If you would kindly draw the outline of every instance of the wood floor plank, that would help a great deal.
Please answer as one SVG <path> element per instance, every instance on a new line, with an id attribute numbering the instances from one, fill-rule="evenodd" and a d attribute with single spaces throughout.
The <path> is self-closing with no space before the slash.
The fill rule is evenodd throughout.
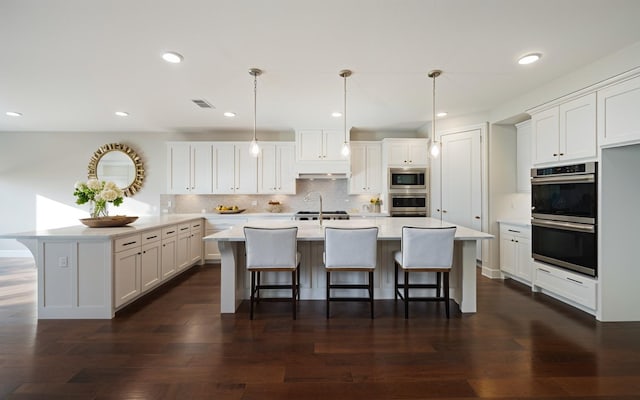
<path id="1" fill-rule="evenodd" d="M 35 275 L 33 260 L 0 258 L 0 399 L 220 399 L 224 400 L 315 399 L 518 399 L 640 399 L 640 323 L 598 323 L 593 317 L 512 281 L 489 280 L 478 274 L 478 313 L 470 314 L 452 313 L 451 319 L 445 319 L 439 305 L 412 304 L 411 318 L 405 321 L 401 301 L 376 300 L 376 318 L 372 321 L 362 304 L 341 303 L 328 321 L 325 317 L 324 301 L 301 301 L 297 320 L 292 320 L 288 304 L 261 303 L 253 321 L 248 318 L 249 305 L 243 302 L 237 314 L 219 316 L 220 271 L 218 266 L 199 266 L 118 312 L 113 320 L 37 320 Z"/>

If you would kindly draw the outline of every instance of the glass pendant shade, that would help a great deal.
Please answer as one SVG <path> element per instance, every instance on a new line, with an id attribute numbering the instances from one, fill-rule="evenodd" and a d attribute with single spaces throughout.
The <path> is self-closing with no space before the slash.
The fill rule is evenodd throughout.
<path id="1" fill-rule="evenodd" d="M 344 142 L 341 151 L 342 156 L 346 158 L 347 157 L 350 155 L 350 146 L 348 142 Z"/>

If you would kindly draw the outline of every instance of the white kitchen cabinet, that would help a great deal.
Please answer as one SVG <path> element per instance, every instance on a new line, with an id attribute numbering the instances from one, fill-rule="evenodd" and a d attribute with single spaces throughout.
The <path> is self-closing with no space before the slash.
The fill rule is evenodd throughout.
<path id="1" fill-rule="evenodd" d="M 428 166 L 428 141 L 425 139 L 387 139 L 384 141 L 386 149 L 388 166 Z"/>
<path id="2" fill-rule="evenodd" d="M 598 136 L 600 145 L 605 147 L 640 143 L 640 100 L 640 76 L 624 81 L 598 91 Z"/>
<path id="3" fill-rule="evenodd" d="M 190 222 L 190 238 L 189 249 L 190 260 L 189 265 L 191 265 L 201 261 L 203 258 L 203 228 L 204 224 L 203 220 L 198 220 Z"/>
<path id="4" fill-rule="evenodd" d="M 559 296 L 563 300 L 568 300 L 576 305 L 580 306 L 592 313 L 596 308 L 597 280 L 560 268 L 554 267 L 534 261 L 533 264 L 533 291 L 542 291 L 555 296 Z"/>
<path id="5" fill-rule="evenodd" d="M 167 147 L 168 182 L 167 187 L 168 193 L 175 194 L 211 194 L 213 189 L 213 175 L 212 168 L 214 164 L 212 146 L 210 142 L 168 142 Z"/>
<path id="6" fill-rule="evenodd" d="M 190 224 L 188 223 L 178 225 L 178 229 L 176 249 L 176 266 L 177 272 L 187 267 L 190 263 Z"/>
<path id="7" fill-rule="evenodd" d="M 295 180 L 295 145 L 292 143 L 262 143 L 260 155 L 258 159 L 258 193 L 267 194 L 295 194 L 296 189 Z"/>
<path id="8" fill-rule="evenodd" d="M 530 284 L 532 280 L 531 236 L 530 227 L 505 223 L 500 223 L 500 267 L 505 277 L 510 277 L 526 283 Z"/>
<path id="9" fill-rule="evenodd" d="M 162 281 L 174 275 L 177 271 L 176 267 L 177 245 L 177 234 L 178 228 L 176 225 L 173 225 L 162 228 L 162 236 L 161 241 L 162 245 L 161 254 L 161 265 Z"/>
<path id="10" fill-rule="evenodd" d="M 136 297 L 141 293 L 140 275 L 141 267 L 141 234 L 135 234 L 115 240 L 114 249 L 115 254 L 114 261 L 114 305 L 116 308 L 126 303 Z"/>
<path id="11" fill-rule="evenodd" d="M 547 110 L 532 115 L 533 153 L 533 164 L 537 165 L 553 163 L 561 161 L 569 161 L 589 159 L 595 159 L 597 155 L 596 114 L 596 93 L 591 93 Z"/>
<path id="12" fill-rule="evenodd" d="M 381 193 L 382 185 L 382 150 L 380 142 L 365 142 L 361 143 L 355 142 L 351 142 L 351 174 L 349 184 L 349 194 L 377 194 Z"/>
<path id="13" fill-rule="evenodd" d="M 214 188 L 213 192 L 217 194 L 253 194 L 257 193 L 257 180 L 258 176 L 257 167 L 257 158 L 251 155 L 249 149 L 249 143 L 216 143 L 213 145 L 214 161 Z"/>
<path id="14" fill-rule="evenodd" d="M 141 290 L 143 293 L 151 289 L 160 283 L 162 278 L 161 267 L 161 229 L 144 232 L 142 233 L 141 262 Z"/>
<path id="15" fill-rule="evenodd" d="M 344 141 L 344 132 L 336 130 L 301 130 L 296 132 L 296 147 L 297 151 L 296 156 L 298 161 L 340 161 L 344 159 L 341 152 Z"/>
<path id="16" fill-rule="evenodd" d="M 530 178 L 532 163 L 532 138 L 531 119 L 515 125 L 516 126 L 517 132 L 516 145 L 517 149 L 516 160 L 517 177 L 516 188 L 518 192 L 526 193 L 531 191 L 531 183 Z"/>

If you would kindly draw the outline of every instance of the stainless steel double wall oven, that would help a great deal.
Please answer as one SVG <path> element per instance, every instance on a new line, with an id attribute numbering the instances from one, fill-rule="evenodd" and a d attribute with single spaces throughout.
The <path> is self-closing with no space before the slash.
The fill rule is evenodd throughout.
<path id="1" fill-rule="evenodd" d="M 591 276 L 597 276 L 597 207 L 597 162 L 542 168 L 531 169 L 532 229 L 532 257 L 536 260 Z"/>
<path id="2" fill-rule="evenodd" d="M 428 199 L 427 190 L 429 186 L 428 168 L 413 168 L 389 168 L 388 174 L 389 190 L 389 212 L 392 217 L 420 217 L 428 215 Z"/>

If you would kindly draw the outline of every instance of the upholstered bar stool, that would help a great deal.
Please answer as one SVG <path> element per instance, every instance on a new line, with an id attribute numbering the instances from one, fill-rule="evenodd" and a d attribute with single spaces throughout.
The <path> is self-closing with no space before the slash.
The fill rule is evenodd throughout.
<path id="1" fill-rule="evenodd" d="M 297 227 L 277 228 L 268 228 L 246 227 L 244 229 L 246 256 L 246 268 L 251 274 L 250 313 L 250 319 L 253 319 L 254 311 L 254 303 L 262 300 L 269 301 L 291 301 L 293 318 L 295 321 L 296 317 L 297 300 L 299 297 L 299 267 L 300 255 L 297 251 Z M 291 284 L 261 284 L 261 274 L 267 272 L 291 272 Z M 291 297 L 278 297 L 262 298 L 259 291 L 264 289 L 291 289 Z"/>
<path id="2" fill-rule="evenodd" d="M 325 247 L 324 258 L 326 273 L 326 317 L 330 318 L 330 301 L 365 301 L 370 302 L 371 318 L 374 318 L 373 274 L 377 261 L 377 237 L 378 227 L 352 228 L 340 228 L 326 227 L 325 232 Z M 331 283 L 331 273 L 346 272 L 367 272 L 368 280 L 366 284 L 347 284 Z M 369 297 L 331 297 L 332 289 L 366 289 Z"/>
<path id="3" fill-rule="evenodd" d="M 456 227 L 430 228 L 404 226 L 402 230 L 401 243 L 401 251 L 396 251 L 393 255 L 395 263 L 394 283 L 395 299 L 399 297 L 404 301 L 405 319 L 409 318 L 409 301 L 441 301 L 445 303 L 446 317 L 450 317 L 449 294 L 449 273 L 452 266 L 454 242 Z M 409 274 L 414 272 L 436 272 L 436 283 L 409 283 Z M 409 297 L 409 289 L 436 289 L 436 295 L 432 297 Z M 404 282 L 399 284 L 398 274 L 400 269 L 404 272 Z M 443 288 L 444 296 L 440 295 Z"/>

